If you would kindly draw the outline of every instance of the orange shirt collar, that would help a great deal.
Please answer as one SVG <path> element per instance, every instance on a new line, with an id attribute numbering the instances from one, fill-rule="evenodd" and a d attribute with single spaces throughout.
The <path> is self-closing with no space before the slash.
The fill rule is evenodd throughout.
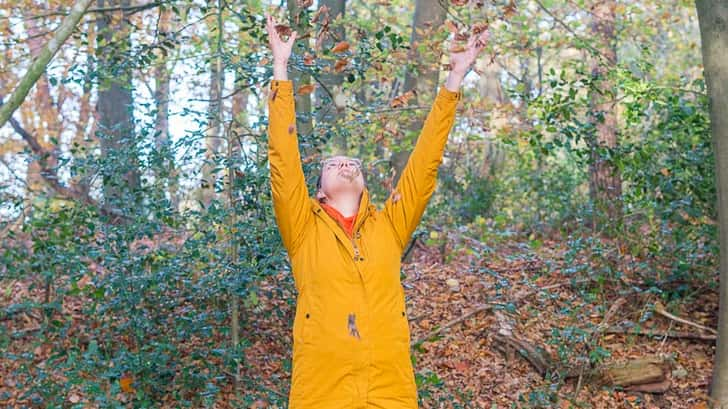
<path id="1" fill-rule="evenodd" d="M 353 234 L 353 229 L 357 215 L 355 214 L 349 217 L 343 216 L 338 210 L 331 206 L 323 202 L 320 202 L 321 207 L 333 218 L 338 222 L 350 238 Z"/>

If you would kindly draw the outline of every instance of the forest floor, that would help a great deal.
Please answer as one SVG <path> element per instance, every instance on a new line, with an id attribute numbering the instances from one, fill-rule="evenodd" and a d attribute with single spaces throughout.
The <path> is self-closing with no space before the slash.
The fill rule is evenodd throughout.
<path id="1" fill-rule="evenodd" d="M 614 281 L 585 279 L 585 274 L 576 275 L 565 260 L 566 244 L 561 242 L 545 242 L 536 249 L 521 243 L 509 243 L 486 249 L 473 242 L 444 256 L 440 247 L 418 244 L 402 272 L 412 341 L 428 338 L 412 350 L 421 408 L 499 408 L 522 407 L 590 408 L 706 408 L 714 348 L 711 340 L 639 336 L 606 331 L 596 334 L 581 332 L 605 323 L 602 329 L 628 323 L 640 323 L 641 330 L 656 333 L 711 334 L 652 312 L 652 305 L 659 300 L 654 293 L 630 290 L 633 277 L 624 276 Z M 282 272 L 265 279 L 260 286 L 258 305 L 245 311 L 242 331 L 247 342 L 242 376 L 244 392 L 233 393 L 232 382 L 222 384 L 218 407 L 285 408 L 290 380 L 291 325 L 294 312 L 292 280 Z M 562 352 L 573 364 L 578 357 L 602 357 L 602 364 L 626 362 L 647 357 L 666 359 L 664 391 L 658 394 L 615 389 L 586 378 L 571 378 L 564 381 L 542 377 L 532 364 L 517 353 L 502 353 L 497 340 L 510 337 L 544 349 L 554 359 Z M 711 328 L 717 327 L 718 296 L 714 290 L 703 289 L 669 308 L 671 313 Z M 12 372 L 16 364 L 0 358 L 0 407 L 22 407 L 19 392 L 13 388 Z M 11 344 L 12 353 L 33 350 L 39 363 L 51 353 L 34 343 L 32 337 L 22 337 Z M 40 297 L 37 290 L 29 291 L 23 282 L 14 281 L 12 296 Z M 33 324 L 10 320 L 0 324 L 12 332 Z M 161 406 L 176 407 L 170 396 Z M 84 402 L 83 394 L 74 394 L 72 401 Z M 10 302 L 6 291 L 0 303 Z M 79 311 L 79 305 L 63 307 Z M 428 335 L 443 327 L 436 337 Z"/>
<path id="2" fill-rule="evenodd" d="M 561 382 L 546 380 L 519 354 L 502 354 L 493 340 L 496 334 L 508 334 L 543 348 L 554 358 L 558 355 L 553 335 L 555 329 L 592 328 L 603 322 L 606 311 L 615 304 L 623 306 L 612 311 L 609 327 L 628 322 L 641 322 L 641 330 L 661 334 L 667 332 L 694 335 L 706 332 L 649 312 L 649 305 L 659 300 L 654 294 L 624 292 L 631 277 L 623 277 L 617 285 L 575 285 L 564 260 L 565 243 L 545 242 L 537 251 L 527 245 L 514 243 L 491 249 L 485 257 L 466 251 L 448 255 L 445 264 L 439 247 L 417 246 L 411 261 L 404 266 L 404 284 L 411 332 L 413 342 L 454 321 L 458 322 L 413 349 L 421 408 L 499 408 L 522 407 L 588 408 L 707 408 L 714 347 L 712 341 L 605 333 L 592 338 L 591 348 L 609 352 L 603 363 L 620 363 L 648 357 L 658 357 L 668 362 L 665 372 L 669 387 L 662 393 L 646 393 L 592 384 L 584 378 L 577 394 L 577 378 Z M 269 320 L 266 327 L 248 330 L 262 336 L 248 348 L 249 375 L 258 374 L 261 383 L 273 390 L 283 387 L 289 379 L 281 377 L 281 365 L 289 355 L 288 326 Z M 713 291 L 704 290 L 679 304 L 672 313 L 712 328 L 717 328 L 718 295 Z M 588 356 L 583 343 L 564 348 L 572 355 Z M 492 302 L 501 303 L 505 308 L 487 309 L 460 320 L 481 306 Z M 289 308 L 283 303 L 269 299 L 263 302 L 266 308 Z M 587 303 L 584 294 L 591 290 L 598 295 Z M 261 401 L 259 407 L 268 407 L 269 403 Z M 534 291 L 538 288 L 548 288 L 546 292 Z"/>

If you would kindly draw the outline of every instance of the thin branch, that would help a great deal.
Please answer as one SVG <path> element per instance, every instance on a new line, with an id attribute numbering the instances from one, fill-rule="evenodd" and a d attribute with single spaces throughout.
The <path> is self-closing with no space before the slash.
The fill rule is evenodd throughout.
<path id="1" fill-rule="evenodd" d="M 534 0 L 537 5 L 555 21 L 564 28 L 570 33 L 577 39 L 583 43 L 585 47 L 604 58 L 602 53 L 597 49 L 590 45 L 589 42 L 582 37 L 578 34 L 569 26 L 554 14 L 550 10 L 544 6 L 540 0 Z"/>
<path id="2" fill-rule="evenodd" d="M 412 342 L 412 345 L 417 345 L 437 335 L 444 330 L 464 321 L 473 316 L 481 312 L 488 311 L 501 304 L 499 303 L 488 303 L 479 306 L 470 312 L 458 318 L 452 320 L 442 325 L 423 336 Z M 582 279 L 575 282 L 570 281 L 534 289 L 518 296 L 513 299 L 513 302 L 521 301 L 526 298 L 543 291 L 557 288 L 578 283 L 592 281 L 588 279 Z"/>
<path id="3" fill-rule="evenodd" d="M 33 62 L 15 89 L 8 102 L 0 108 L 0 129 L 10 119 L 13 113 L 22 103 L 30 90 L 40 77 L 45 71 L 47 66 L 62 45 L 75 29 L 83 14 L 93 0 L 78 0 L 73 7 L 71 12 L 63 21 L 51 40 L 47 42 L 40 54 Z"/>
<path id="4" fill-rule="evenodd" d="M 702 325 L 679 317 L 672 314 L 666 311 L 663 305 L 659 302 L 655 303 L 654 311 L 657 313 L 665 317 L 678 322 L 700 329 L 710 332 L 717 335 L 719 333 L 715 329 L 708 327 Z"/>
<path id="5" fill-rule="evenodd" d="M 137 5 L 121 6 L 113 6 L 89 8 L 85 11 L 85 14 L 94 13 L 102 13 L 114 11 L 122 11 L 127 15 L 133 14 L 165 4 L 165 1 L 156 1 L 150 3 Z M 37 19 L 62 15 L 65 16 L 71 13 L 59 10 L 51 12 L 27 17 L 23 20 Z"/>
<path id="6" fill-rule="evenodd" d="M 717 335 L 707 334 L 700 334 L 688 332 L 667 331 L 663 332 L 659 331 L 641 331 L 633 328 L 631 329 L 627 329 L 616 326 L 607 329 L 603 333 L 610 334 L 622 334 L 642 336 L 660 338 L 689 339 L 705 341 L 717 341 Z"/>
<path id="7" fill-rule="evenodd" d="M 38 162 L 41 168 L 40 175 L 57 193 L 65 197 L 99 208 L 103 214 L 119 219 L 127 218 L 117 210 L 100 204 L 86 193 L 78 190 L 74 187 L 65 186 L 60 182 L 56 171 L 48 165 L 49 159 L 53 162 L 57 162 L 57 158 L 54 153 L 45 149 L 33 135 L 22 127 L 18 121 L 11 117 L 9 121 L 12 127 L 26 142 L 30 147 L 34 154 L 38 156 Z M 3 106 L 1 95 L 0 97 L 0 107 Z"/>

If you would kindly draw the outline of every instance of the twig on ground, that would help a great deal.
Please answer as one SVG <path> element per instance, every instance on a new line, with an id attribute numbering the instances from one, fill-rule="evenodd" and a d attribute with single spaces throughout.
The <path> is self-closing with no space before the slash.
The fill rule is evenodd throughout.
<path id="1" fill-rule="evenodd" d="M 718 333 L 715 329 L 708 327 L 702 325 L 676 316 L 666 311 L 664 306 L 659 302 L 655 303 L 654 311 L 659 314 L 663 316 L 672 320 L 704 330 L 716 335 Z"/>
<path id="2" fill-rule="evenodd" d="M 714 341 L 717 339 L 717 335 L 707 334 L 699 334 L 687 332 L 667 331 L 663 332 L 657 331 L 640 331 L 636 329 L 627 329 L 620 327 L 611 327 L 604 331 L 604 333 L 609 334 L 623 334 L 653 337 L 662 337 L 680 339 L 690 339 L 704 341 Z"/>
<path id="3" fill-rule="evenodd" d="M 414 341 L 411 345 L 417 345 L 437 335 L 444 330 L 460 323 L 481 312 L 490 310 L 501 303 L 488 303 L 479 306 L 470 312 L 458 318 L 454 319 L 431 331 L 427 334 Z M 513 301 L 516 302 L 520 301 L 532 295 L 543 291 L 561 287 L 575 283 L 581 283 L 591 280 L 584 279 L 583 280 L 579 280 L 560 283 L 535 289 L 527 292 L 513 299 Z"/>

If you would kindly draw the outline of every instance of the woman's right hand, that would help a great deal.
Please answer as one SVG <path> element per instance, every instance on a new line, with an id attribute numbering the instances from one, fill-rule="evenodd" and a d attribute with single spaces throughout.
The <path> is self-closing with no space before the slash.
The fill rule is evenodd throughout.
<path id="1" fill-rule="evenodd" d="M 293 30 L 287 41 L 283 41 L 275 27 L 276 25 L 272 16 L 265 14 L 266 22 L 266 27 L 269 39 L 269 43 L 273 56 L 274 72 L 274 76 L 277 76 L 274 68 L 283 68 L 284 70 L 290 57 L 293 45 L 297 36 L 297 32 Z"/>

